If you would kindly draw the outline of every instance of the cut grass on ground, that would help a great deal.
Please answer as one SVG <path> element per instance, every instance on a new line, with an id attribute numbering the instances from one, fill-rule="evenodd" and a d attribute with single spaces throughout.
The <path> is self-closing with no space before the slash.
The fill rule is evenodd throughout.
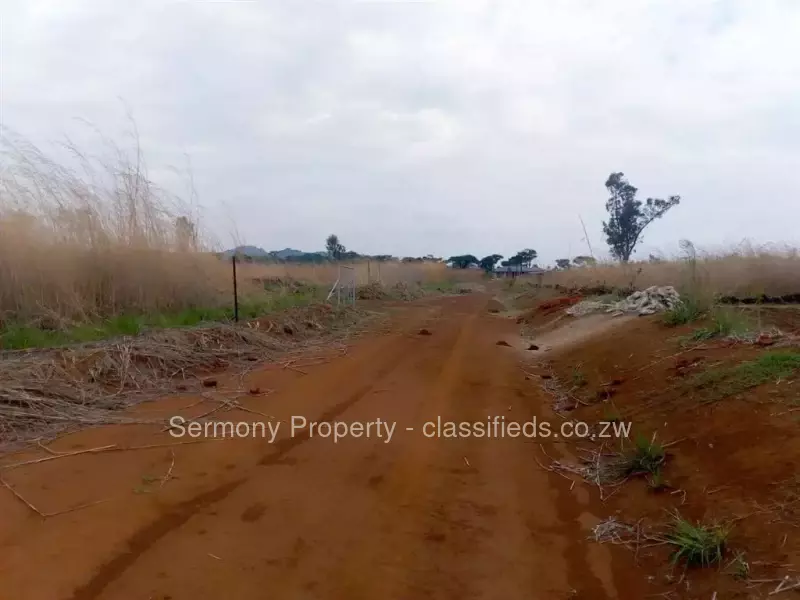
<path id="1" fill-rule="evenodd" d="M 229 322 L 234 319 L 234 310 L 232 306 L 213 308 L 193 308 L 170 314 L 140 315 L 121 315 L 89 323 L 81 324 L 62 329 L 48 329 L 22 324 L 10 324 L 0 330 L 0 349 L 10 350 L 54 347 L 74 343 L 82 343 L 129 335 L 137 335 L 148 329 L 161 328 L 190 327 L 204 323 Z M 270 295 L 253 301 L 245 301 L 239 307 L 239 319 L 250 319 L 295 307 L 306 306 L 321 299 L 317 291 L 309 289 L 299 293 Z"/>
<path id="2" fill-rule="evenodd" d="M 704 403 L 717 401 L 742 392 L 765 383 L 772 382 L 789 377 L 800 369 L 800 352 L 776 350 L 764 353 L 754 360 L 746 362 L 733 366 L 711 369 L 699 374 L 690 380 L 690 386 L 704 393 Z"/>

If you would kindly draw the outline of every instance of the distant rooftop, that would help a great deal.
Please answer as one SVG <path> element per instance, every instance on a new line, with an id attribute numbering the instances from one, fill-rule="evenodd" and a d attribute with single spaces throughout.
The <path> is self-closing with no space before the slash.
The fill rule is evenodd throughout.
<path id="1" fill-rule="evenodd" d="M 506 266 L 499 266 L 495 268 L 495 272 L 501 273 L 516 272 L 516 273 L 533 274 L 544 273 L 545 271 L 538 267 Z"/>

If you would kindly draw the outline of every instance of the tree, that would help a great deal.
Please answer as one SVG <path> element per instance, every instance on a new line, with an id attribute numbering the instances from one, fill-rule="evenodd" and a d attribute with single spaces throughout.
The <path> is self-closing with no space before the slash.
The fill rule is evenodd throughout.
<path id="1" fill-rule="evenodd" d="M 590 266 L 594 266 L 597 262 L 595 258 L 590 256 L 579 255 L 581 256 L 576 256 L 573 260 L 574 265 L 579 267 Z"/>
<path id="2" fill-rule="evenodd" d="M 656 198 L 648 198 L 644 204 L 636 198 L 637 188 L 631 185 L 625 178 L 623 172 L 611 173 L 605 185 L 610 194 L 606 207 L 610 217 L 608 222 L 603 222 L 603 229 L 613 256 L 622 262 L 627 263 L 636 246 L 641 240 L 642 231 L 653 221 L 661 217 L 670 209 L 680 203 L 680 196 L 670 196 L 667 200 Z"/>
<path id="3" fill-rule="evenodd" d="M 478 264 L 482 269 L 488 273 L 493 271 L 497 262 L 501 260 L 504 256 L 497 254 L 493 254 L 485 257 L 480 260 Z"/>
<path id="4" fill-rule="evenodd" d="M 446 262 L 453 265 L 454 268 L 466 269 L 471 265 L 478 264 L 479 262 L 477 258 L 473 255 L 470 254 L 466 255 L 459 255 L 450 257 Z"/>
<path id="5" fill-rule="evenodd" d="M 555 260 L 557 268 L 561 270 L 566 270 L 570 268 L 571 261 L 567 258 L 561 258 L 563 259 L 559 259 Z"/>
<path id="6" fill-rule="evenodd" d="M 331 234 L 326 240 L 326 249 L 328 254 L 331 259 L 336 260 L 340 260 L 346 251 L 345 246 L 340 243 L 337 235 Z"/>
<path id="7" fill-rule="evenodd" d="M 530 267 L 531 263 L 537 258 L 537 252 L 532 249 L 525 249 L 520 251 L 503 263 L 503 266 L 511 266 Z"/>

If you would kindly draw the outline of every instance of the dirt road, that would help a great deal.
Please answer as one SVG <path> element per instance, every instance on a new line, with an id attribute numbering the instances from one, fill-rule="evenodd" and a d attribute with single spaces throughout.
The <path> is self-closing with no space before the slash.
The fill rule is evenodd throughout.
<path id="1" fill-rule="evenodd" d="M 269 397 L 241 400 L 251 409 L 283 420 L 277 439 L 241 439 L 75 456 L 3 471 L 3 479 L 41 512 L 55 512 L 104 499 L 100 504 L 43 519 L 10 492 L 0 488 L 0 597 L 18 600 L 188 600 L 234 598 L 404 599 L 421 598 L 463 599 L 640 598 L 651 592 L 627 551 L 586 541 L 590 526 L 596 522 L 589 491 L 537 466 L 533 458 L 538 439 L 426 438 L 422 426 L 429 421 L 475 422 L 497 415 L 512 421 L 548 418 L 547 399 L 519 367 L 520 352 L 495 343 L 514 334 L 514 323 L 487 313 L 488 296 L 477 294 L 422 304 L 406 310 L 390 333 L 360 340 L 343 356 L 303 371 L 269 370 L 253 374 L 247 385 L 276 390 Z M 58 453 L 112 444 L 135 445 L 181 442 L 148 426 L 119 426 L 85 431 L 57 441 L 51 447 Z M 372 427 L 371 436 L 334 441 L 307 433 L 289 435 L 292 416 L 321 421 L 397 423 L 391 441 Z M 142 407 L 140 413 L 197 415 L 208 411 L 208 406 L 189 407 L 185 397 Z M 230 411 L 219 419 L 242 421 L 264 420 L 252 412 Z M 545 441 L 548 452 L 559 457 L 560 444 Z M 46 453 L 5 458 L 5 464 Z M 432 335 L 418 335 L 424 326 Z"/>

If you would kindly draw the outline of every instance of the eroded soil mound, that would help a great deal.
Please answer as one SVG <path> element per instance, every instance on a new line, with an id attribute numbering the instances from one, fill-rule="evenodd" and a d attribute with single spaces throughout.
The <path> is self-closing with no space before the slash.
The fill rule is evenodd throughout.
<path id="1" fill-rule="evenodd" d="M 652 582 L 671 586 L 673 598 L 766 597 L 788 576 L 786 586 L 800 581 L 793 569 L 800 563 L 800 481 L 796 473 L 800 457 L 797 403 L 800 392 L 800 347 L 765 348 L 753 343 L 712 340 L 686 344 L 697 324 L 668 329 L 654 318 L 632 319 L 609 335 L 593 337 L 540 365 L 540 372 L 552 396 L 554 406 L 570 418 L 603 427 L 610 423 L 629 423 L 632 429 L 627 440 L 594 440 L 571 466 L 557 465 L 590 480 L 603 481 L 606 466 L 615 469 L 615 486 L 606 488 L 603 503 L 611 536 L 597 535 L 601 543 L 621 543 L 634 550 L 641 567 L 651 574 Z M 675 531 L 712 538 L 715 532 L 725 532 L 719 560 L 715 556 L 709 568 L 687 569 Z M 761 327 L 772 327 L 767 310 L 763 312 Z"/>
<path id="2" fill-rule="evenodd" d="M 533 325 L 542 323 L 542 317 L 548 317 L 560 314 L 567 308 L 576 304 L 582 300 L 582 296 L 575 295 L 575 296 L 560 297 L 539 302 L 533 309 L 526 311 L 516 319 L 518 323 L 523 324 Z"/>
<path id="3" fill-rule="evenodd" d="M 505 310 L 505 305 L 498 300 L 493 298 L 488 302 L 487 307 L 488 312 L 493 313 L 499 313 Z"/>

